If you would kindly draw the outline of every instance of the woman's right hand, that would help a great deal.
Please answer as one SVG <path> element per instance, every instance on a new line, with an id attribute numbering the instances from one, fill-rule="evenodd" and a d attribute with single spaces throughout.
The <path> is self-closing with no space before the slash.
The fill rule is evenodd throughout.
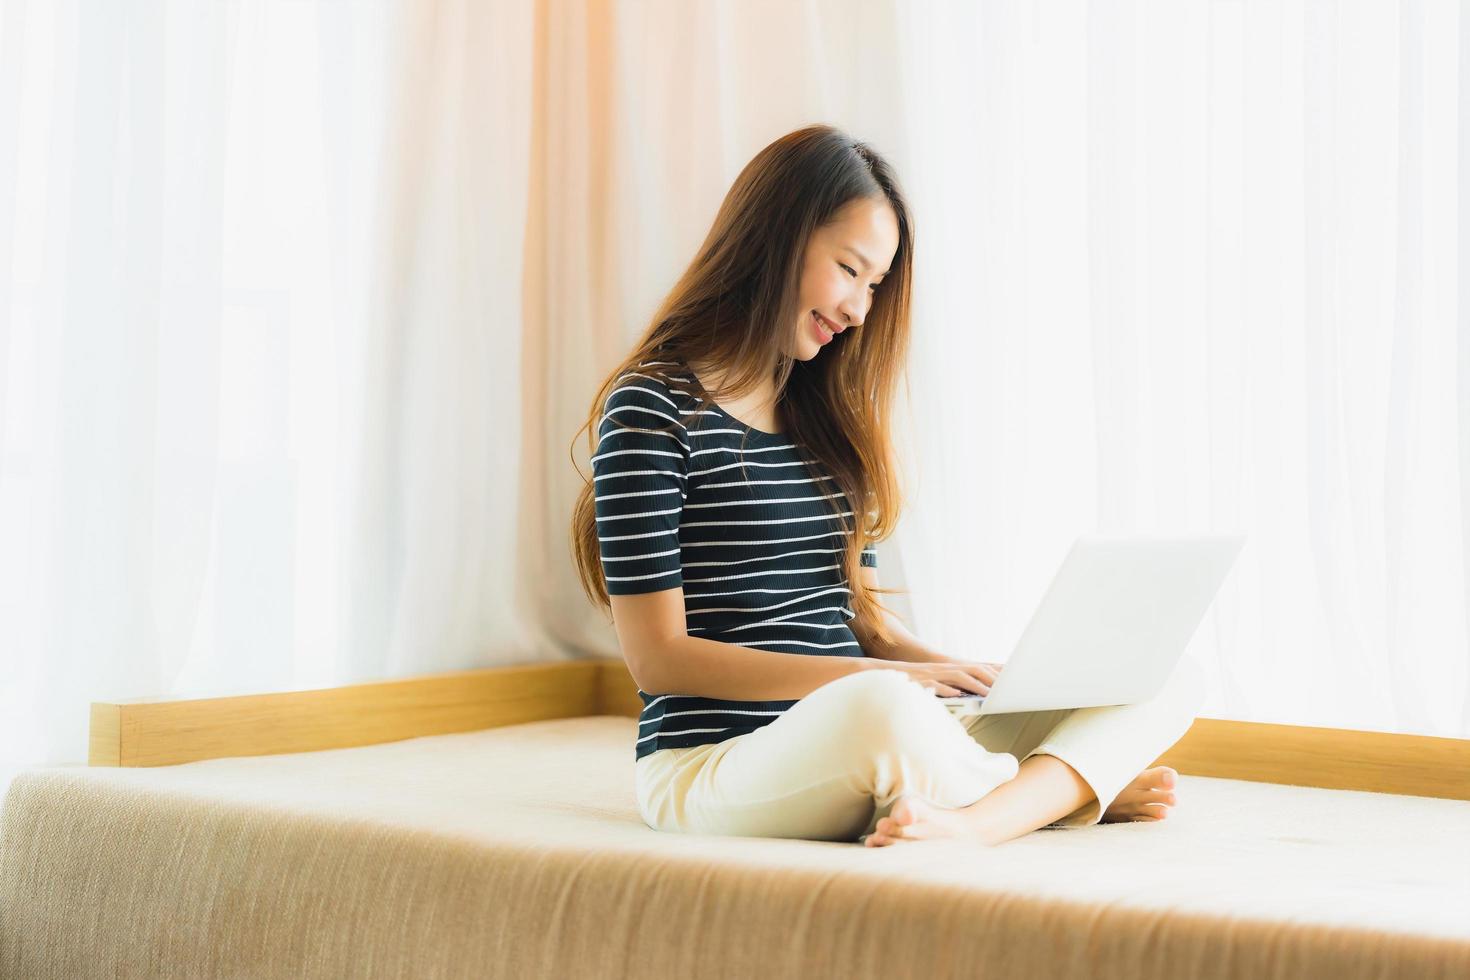
<path id="1" fill-rule="evenodd" d="M 884 667 L 900 670 L 929 690 L 937 697 L 955 697 L 972 693 L 988 696 L 991 687 L 1004 665 L 991 663 L 938 663 L 884 662 Z"/>

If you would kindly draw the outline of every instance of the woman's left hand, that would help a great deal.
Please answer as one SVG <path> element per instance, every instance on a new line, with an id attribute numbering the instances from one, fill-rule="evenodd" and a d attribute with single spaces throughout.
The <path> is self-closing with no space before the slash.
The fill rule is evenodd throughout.
<path id="1" fill-rule="evenodd" d="M 988 695 L 989 689 L 1005 665 L 1004 663 L 976 662 L 968 660 L 956 661 L 946 657 L 938 651 L 932 648 L 915 644 L 903 650 L 894 659 L 914 663 L 924 663 L 937 664 L 952 663 L 962 665 L 968 668 L 981 668 L 979 679 L 984 683 L 986 690 L 980 693 Z"/>
<path id="2" fill-rule="evenodd" d="M 984 678 L 988 689 L 984 692 L 987 696 L 989 692 L 989 687 L 993 685 L 1000 672 L 1004 667 L 1003 663 L 980 662 L 976 665 L 987 669 L 989 676 Z"/>

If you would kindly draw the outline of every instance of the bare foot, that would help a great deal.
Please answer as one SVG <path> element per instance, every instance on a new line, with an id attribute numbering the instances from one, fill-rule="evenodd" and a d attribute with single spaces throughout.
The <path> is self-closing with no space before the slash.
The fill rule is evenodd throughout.
<path id="1" fill-rule="evenodd" d="M 943 808 L 914 796 L 900 796 L 887 817 L 880 818 L 873 832 L 863 839 L 866 847 L 886 846 L 900 840 L 918 840 L 953 837 L 975 839 L 973 822 L 965 819 L 960 810 Z"/>
<path id="2" fill-rule="evenodd" d="M 863 839 L 864 847 L 888 846 L 899 841 L 953 837 L 966 839 L 983 844 L 993 843 L 976 833 L 976 825 L 960 810 L 943 808 L 914 796 L 900 796 L 887 817 L 880 818 L 873 832 Z M 1178 773 L 1165 765 L 1143 771 L 1122 791 L 1108 808 L 1099 822 L 1147 821 L 1164 819 L 1169 807 L 1178 802 L 1174 790 Z"/>
<path id="3" fill-rule="evenodd" d="M 1177 772 L 1166 766 L 1159 766 L 1143 771 L 1124 789 L 1107 809 L 1099 822 L 1147 821 L 1164 819 L 1170 807 L 1178 801 L 1173 791 L 1177 781 Z"/>

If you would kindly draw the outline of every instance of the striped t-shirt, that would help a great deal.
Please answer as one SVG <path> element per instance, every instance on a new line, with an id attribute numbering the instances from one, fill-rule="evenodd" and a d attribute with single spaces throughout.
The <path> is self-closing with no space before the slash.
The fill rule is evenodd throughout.
<path id="1" fill-rule="evenodd" d="M 859 657 L 865 655 L 847 623 L 855 616 L 838 554 L 855 521 L 843 494 L 811 454 L 782 435 L 748 427 L 715 405 L 700 410 L 694 377 L 685 364 L 650 360 L 617 380 L 604 405 L 593 458 L 596 519 L 603 573 L 609 594 L 636 594 L 683 587 L 688 635 L 783 653 Z M 642 703 L 634 761 L 661 749 L 721 742 L 766 726 L 798 701 L 738 701 L 638 690 Z M 861 564 L 876 567 L 876 553 L 870 545 L 861 554 Z"/>

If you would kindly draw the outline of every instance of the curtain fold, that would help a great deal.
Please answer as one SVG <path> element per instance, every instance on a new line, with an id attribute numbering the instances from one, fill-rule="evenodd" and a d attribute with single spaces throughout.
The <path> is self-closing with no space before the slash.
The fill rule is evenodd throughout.
<path id="1" fill-rule="evenodd" d="M 1470 737 L 1470 324 L 1461 294 L 1466 268 L 1469 25 L 1453 2 L 1093 4 L 535 0 L 500 3 L 47 3 L 0 1 L 0 766 L 84 762 L 89 702 L 317 687 L 471 667 L 618 654 L 611 625 L 580 593 L 567 536 L 571 505 L 589 470 L 583 424 L 594 391 L 694 255 L 730 182 L 764 144 L 812 121 L 838 124 L 894 161 L 916 212 L 918 274 L 909 390 L 894 421 L 909 506 L 878 564 L 922 638 L 959 659 L 1004 660 L 1077 534 L 1248 531 L 1248 544 L 1189 646 L 1212 680 L 1203 716 Z"/>

